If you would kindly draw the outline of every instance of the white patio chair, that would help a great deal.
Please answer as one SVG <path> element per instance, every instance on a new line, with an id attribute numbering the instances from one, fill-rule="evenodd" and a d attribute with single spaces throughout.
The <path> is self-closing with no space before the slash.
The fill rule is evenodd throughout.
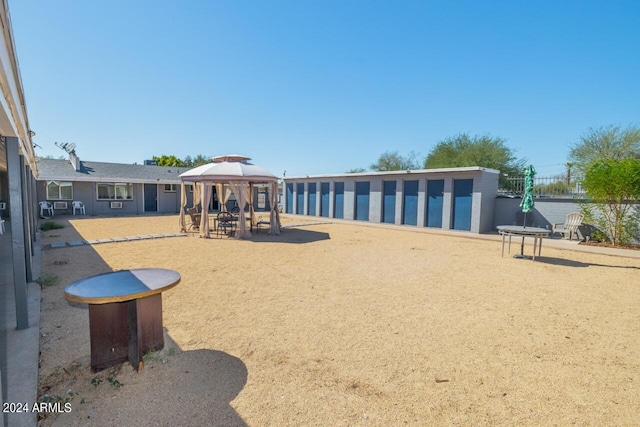
<path id="1" fill-rule="evenodd" d="M 577 238 L 578 236 L 578 228 L 582 223 L 584 216 L 580 213 L 574 212 L 567 215 L 564 223 L 557 223 L 553 224 L 552 233 L 553 235 L 557 232 L 562 234 L 563 238 L 568 232 L 569 236 L 569 240 L 572 240 L 572 236 L 575 232 Z"/>
<path id="2" fill-rule="evenodd" d="M 73 210 L 73 215 L 76 215 L 76 210 L 77 210 L 83 215 L 85 215 L 85 207 L 83 202 L 79 201 L 74 201 L 72 202 Z"/>
<path id="3" fill-rule="evenodd" d="M 53 205 L 49 202 L 45 201 L 41 201 L 40 203 L 39 201 L 40 211 L 40 216 L 44 216 L 44 212 L 47 211 L 49 215 L 54 216 L 54 212 Z"/>

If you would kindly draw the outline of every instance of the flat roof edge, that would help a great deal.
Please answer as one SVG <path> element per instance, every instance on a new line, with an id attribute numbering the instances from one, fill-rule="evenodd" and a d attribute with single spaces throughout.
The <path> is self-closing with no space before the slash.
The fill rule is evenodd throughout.
<path id="1" fill-rule="evenodd" d="M 282 178 L 285 180 L 320 178 L 343 177 L 353 177 L 376 176 L 383 176 L 398 175 L 402 176 L 414 174 L 439 173 L 471 172 L 481 171 L 495 174 L 499 174 L 500 171 L 494 169 L 474 166 L 472 167 L 448 168 L 422 169 L 395 171 L 373 172 L 346 173 L 338 174 L 327 174 L 298 176 L 286 177 Z"/>

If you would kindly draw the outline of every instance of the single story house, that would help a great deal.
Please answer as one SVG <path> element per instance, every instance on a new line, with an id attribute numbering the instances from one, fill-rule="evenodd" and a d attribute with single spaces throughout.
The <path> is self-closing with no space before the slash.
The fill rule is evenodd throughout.
<path id="1" fill-rule="evenodd" d="M 87 215 L 123 214 L 128 215 L 150 212 L 167 213 L 179 213 L 180 203 L 180 174 L 190 168 L 169 167 L 150 165 L 125 164 L 89 161 L 81 161 L 72 150 L 68 159 L 40 159 L 38 163 L 37 190 L 38 202 L 47 201 L 53 205 L 54 214 L 73 214 L 72 201 L 79 201 L 83 203 Z"/>

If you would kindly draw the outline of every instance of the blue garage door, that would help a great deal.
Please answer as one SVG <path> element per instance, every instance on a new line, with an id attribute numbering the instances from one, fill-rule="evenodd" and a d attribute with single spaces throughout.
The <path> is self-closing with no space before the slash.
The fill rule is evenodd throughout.
<path id="1" fill-rule="evenodd" d="M 355 214 L 353 218 L 357 220 L 368 221 L 369 219 L 369 209 L 370 187 L 370 182 L 356 182 Z"/>
<path id="2" fill-rule="evenodd" d="M 323 217 L 329 217 L 329 213 L 330 187 L 329 183 L 321 183 L 320 214 Z"/>
<path id="3" fill-rule="evenodd" d="M 385 181 L 383 184 L 383 223 L 395 223 L 396 192 L 396 181 Z"/>
<path id="4" fill-rule="evenodd" d="M 443 203 L 444 185 L 444 180 L 429 180 L 427 183 L 427 204 L 426 227 L 433 227 L 442 228 Z"/>
<path id="5" fill-rule="evenodd" d="M 418 180 L 413 180 L 411 181 L 404 181 L 403 198 L 403 224 L 410 225 L 417 225 L 418 192 Z"/>
<path id="6" fill-rule="evenodd" d="M 308 188 L 308 215 L 316 216 L 316 202 L 317 198 L 316 191 L 317 184 L 315 183 L 309 183 Z"/>
<path id="7" fill-rule="evenodd" d="M 464 179 L 462 180 L 454 180 L 453 191 L 453 221 L 452 228 L 458 230 L 463 230 L 470 231 L 471 227 L 471 215 L 473 187 L 473 179 Z"/>
<path id="8" fill-rule="evenodd" d="M 336 182 L 334 190 L 334 218 L 344 218 L 344 182 Z"/>
<path id="9" fill-rule="evenodd" d="M 297 202 L 296 213 L 299 214 L 303 214 L 304 212 L 304 183 L 298 183 L 297 186 Z"/>
<path id="10" fill-rule="evenodd" d="M 286 213 L 292 214 L 293 213 L 293 209 L 294 187 L 293 183 L 288 183 L 286 187 L 287 194 L 286 205 Z"/>

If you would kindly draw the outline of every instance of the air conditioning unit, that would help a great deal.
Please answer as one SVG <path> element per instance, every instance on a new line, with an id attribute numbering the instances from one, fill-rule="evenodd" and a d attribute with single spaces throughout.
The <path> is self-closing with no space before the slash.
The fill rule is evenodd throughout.
<path id="1" fill-rule="evenodd" d="M 121 209 L 123 206 L 122 202 L 110 202 L 110 208 L 115 209 Z"/>
<path id="2" fill-rule="evenodd" d="M 67 209 L 67 202 L 63 202 L 57 201 L 55 202 L 53 202 L 53 208 L 56 209 Z"/>

